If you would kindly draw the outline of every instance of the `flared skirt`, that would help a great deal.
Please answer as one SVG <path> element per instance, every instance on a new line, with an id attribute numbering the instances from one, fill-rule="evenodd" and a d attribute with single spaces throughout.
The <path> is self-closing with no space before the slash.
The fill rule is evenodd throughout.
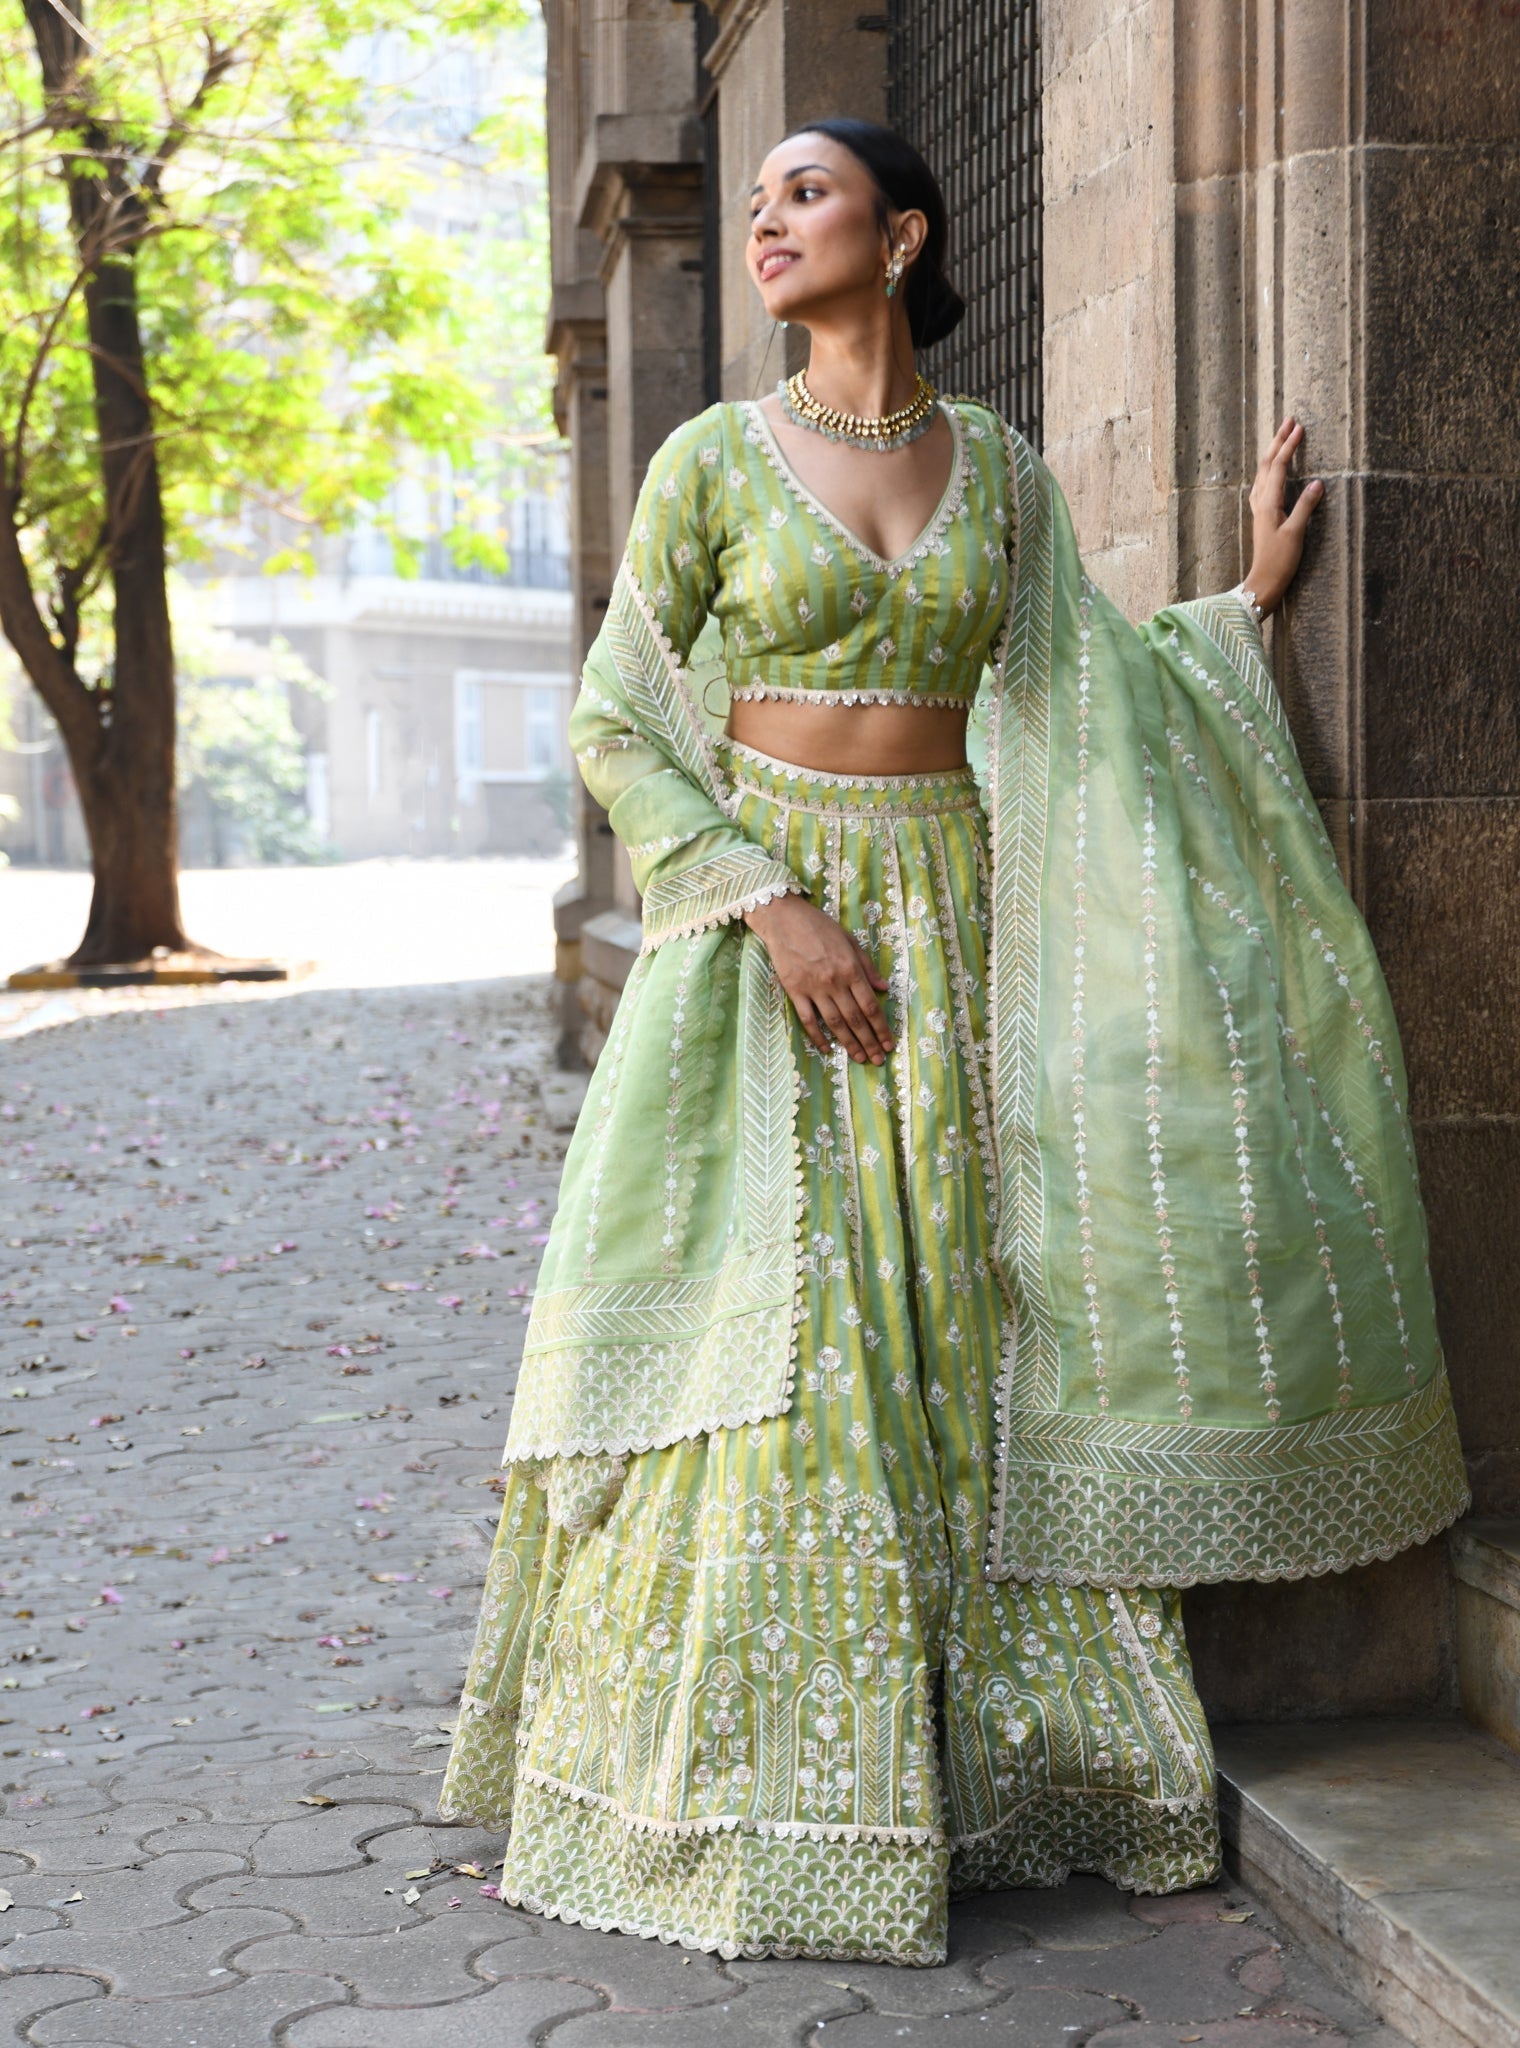
<path id="1" fill-rule="evenodd" d="M 1138 1891 L 1165 1892 L 1208 1881 L 1219 1866 L 1213 1762 L 1174 1594 L 995 1581 L 987 1574 L 997 1379 L 1008 1310 L 993 1261 L 995 1189 L 987 1095 L 986 824 L 972 771 L 848 779 L 798 769 L 727 741 L 721 751 L 745 832 L 777 854 L 860 942 L 886 979 L 895 1048 L 880 1067 L 817 1051 L 793 1018 L 802 1196 L 795 1382 L 784 1415 L 629 1457 L 511 1464 L 440 1810 L 510 1830 L 499 1890 L 506 1901 L 557 1917 L 733 1955 L 805 1955 L 929 1964 L 943 1960 L 951 1892 L 1051 1884 L 1080 1869 Z M 660 1200 L 658 1155 L 624 1163 Z M 686 940 L 672 940 L 652 965 L 679 977 Z"/>

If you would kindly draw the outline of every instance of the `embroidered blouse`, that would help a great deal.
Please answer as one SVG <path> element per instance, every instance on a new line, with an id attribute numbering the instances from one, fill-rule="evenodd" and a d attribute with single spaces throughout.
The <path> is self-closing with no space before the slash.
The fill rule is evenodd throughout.
<path id="1" fill-rule="evenodd" d="M 730 695 L 839 703 L 904 700 L 936 705 L 968 705 L 974 700 L 1006 602 L 1011 531 L 1007 484 L 996 425 L 976 407 L 943 406 L 954 439 L 950 473 L 935 513 L 909 550 L 892 562 L 879 557 L 830 513 L 793 472 L 760 405 L 716 406 L 692 423 L 671 451 L 677 466 L 696 457 L 692 507 L 703 521 L 717 576 L 709 607 L 719 626 Z"/>

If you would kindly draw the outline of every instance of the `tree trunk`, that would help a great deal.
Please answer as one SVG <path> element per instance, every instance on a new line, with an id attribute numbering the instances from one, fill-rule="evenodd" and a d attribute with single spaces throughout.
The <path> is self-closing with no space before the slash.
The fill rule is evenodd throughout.
<path id="1" fill-rule="evenodd" d="M 175 670 L 167 590 L 165 528 L 155 436 L 138 309 L 135 253 L 146 218 L 141 195 L 99 135 L 90 137 L 100 174 L 70 174 L 68 187 L 73 233 L 87 275 L 84 290 L 104 505 L 103 544 L 114 596 L 114 659 L 110 676 L 84 703 L 77 675 L 60 678 L 47 648 L 22 657 L 63 732 L 90 840 L 94 887 L 87 929 L 69 964 L 91 966 L 145 959 L 156 948 L 186 950 L 178 900 L 175 764 Z M 36 0 L 25 0 L 48 94 L 59 99 L 72 91 L 83 46 L 68 13 Z"/>
<path id="2" fill-rule="evenodd" d="M 72 763 L 91 850 L 94 885 L 86 931 L 68 964 L 82 968 L 146 960 L 158 946 L 177 952 L 191 950 L 181 924 L 174 840 L 176 825 L 173 797 L 172 708 L 166 739 L 132 749 L 130 768 L 106 760 L 81 773 L 80 764 Z M 167 803 L 163 793 L 164 773 L 154 760 L 167 753 L 169 788 Z M 114 733 L 102 734 L 101 754 L 110 755 Z"/>
<path id="3" fill-rule="evenodd" d="M 89 965 L 144 958 L 158 945 L 178 952 L 187 946 L 178 905 L 174 658 L 167 591 L 163 510 L 136 299 L 136 272 L 129 260 L 102 262 L 85 287 L 109 532 L 109 558 L 114 598 L 114 662 L 105 719 L 90 763 L 73 763 L 91 846 L 94 890 L 86 933 L 70 964 Z"/>

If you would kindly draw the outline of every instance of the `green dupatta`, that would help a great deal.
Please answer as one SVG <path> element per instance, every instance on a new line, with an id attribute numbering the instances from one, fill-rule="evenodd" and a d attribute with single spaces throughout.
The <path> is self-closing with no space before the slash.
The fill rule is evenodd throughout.
<path id="1" fill-rule="evenodd" d="M 1021 437 L 1003 430 L 1016 522 L 1012 595 L 978 704 L 974 741 L 992 833 L 990 1029 L 1005 1330 L 990 1575 L 1118 1585 L 1302 1576 L 1389 1556 L 1453 1520 L 1468 1498 L 1438 1340 L 1397 1030 L 1368 934 L 1342 883 L 1249 615 L 1234 597 L 1181 603 L 1135 629 L 1084 575 L 1060 488 Z M 705 610 L 671 603 L 661 566 L 675 560 L 700 594 L 715 588 L 723 480 L 715 446 L 678 461 L 679 435 L 656 458 L 571 725 L 584 778 L 629 850 L 644 903 L 645 937 L 572 1144 L 527 1339 L 505 1457 L 615 1456 L 783 1413 L 791 1400 L 799 1287 L 791 1031 L 762 943 L 736 919 L 797 879 L 735 829 L 688 666 Z"/>

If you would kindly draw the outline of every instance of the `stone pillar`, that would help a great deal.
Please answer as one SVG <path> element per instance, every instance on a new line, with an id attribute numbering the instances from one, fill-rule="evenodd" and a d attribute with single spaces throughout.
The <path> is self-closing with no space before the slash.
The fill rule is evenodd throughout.
<path id="1" fill-rule="evenodd" d="M 577 669 L 601 624 L 610 591 L 610 545 L 607 514 L 607 388 L 605 306 L 598 270 L 599 246 L 574 218 L 574 188 L 588 114 L 584 98 L 589 71 L 586 42 L 589 29 L 578 0 L 547 6 L 546 98 L 551 248 L 551 295 L 545 346 L 559 364 L 554 395 L 555 425 L 570 442 L 570 516 L 573 619 L 571 656 Z M 584 1015 L 578 994 L 583 972 L 582 927 L 612 904 L 611 834 L 605 816 L 575 777 L 575 817 L 579 872 L 557 894 L 554 907 L 561 1066 L 582 1065 Z"/>
<path id="2" fill-rule="evenodd" d="M 570 504 L 574 664 L 578 670 L 604 618 L 610 595 L 612 569 L 607 480 L 607 360 L 601 284 L 589 278 L 554 290 L 547 346 L 559 363 L 554 402 L 557 426 L 571 443 Z M 560 1035 L 557 1060 L 564 1068 L 584 1065 L 583 1032 L 586 1020 L 580 997 L 584 968 L 582 937 L 585 923 L 612 907 L 614 896 L 613 836 L 604 812 L 575 776 L 575 829 L 578 873 L 556 893 L 554 908 Z"/>
<path id="3" fill-rule="evenodd" d="M 1134 618 L 1146 616 L 1172 595 L 1174 570 L 1170 509 L 1174 483 L 1170 455 L 1174 411 L 1172 217 L 1173 210 L 1171 14 L 1181 0 L 1046 0 L 1041 12 L 1043 161 L 1044 329 L 1042 343 L 1044 454 L 1068 498 L 1087 565 L 1107 593 Z"/>
<path id="4" fill-rule="evenodd" d="M 1442 1323 L 1480 1513 L 1514 1514 L 1520 1506 L 1520 1385 L 1511 1360 L 1520 1318 L 1520 1044 L 1520 742 L 1504 628 L 1520 558 L 1520 366 L 1513 295 L 1520 231 L 1520 24 L 1498 6 L 1434 11 L 1419 0 L 1145 0 L 1050 0 L 1046 13 L 1046 452 L 1070 494 L 1089 563 L 1130 615 L 1236 580 L 1249 546 L 1248 486 L 1259 451 L 1285 411 L 1306 422 L 1306 475 L 1328 482 L 1302 574 L 1269 637 L 1308 776 L 1382 955 L 1404 1035 Z M 1188 1618 L 1205 1699 L 1223 1719 L 1433 1709 L 1452 1699 L 1449 1593 L 1443 1546 L 1432 1542 L 1386 1565 L 1302 1586 L 1209 1588 L 1191 1597 Z"/>
<path id="5" fill-rule="evenodd" d="M 556 284 L 549 345 L 560 361 L 557 407 L 573 448 L 576 615 L 582 656 L 602 623 L 640 480 L 658 443 L 702 404 L 701 126 L 697 117 L 695 25 L 691 0 L 626 0 L 626 4 L 587 6 L 584 0 L 549 0 L 550 183 Z M 578 875 L 557 900 L 558 970 L 566 992 L 562 1057 L 595 1059 L 640 941 L 638 899 L 629 865 L 601 810 L 582 792 Z"/>

